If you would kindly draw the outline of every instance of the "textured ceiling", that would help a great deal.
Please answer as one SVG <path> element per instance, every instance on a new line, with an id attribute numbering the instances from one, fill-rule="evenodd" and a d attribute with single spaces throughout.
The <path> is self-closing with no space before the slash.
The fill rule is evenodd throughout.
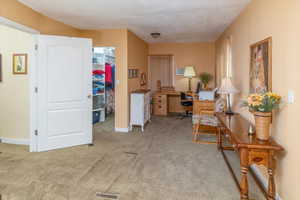
<path id="1" fill-rule="evenodd" d="M 251 0 L 18 0 L 21 2 L 41 13 L 52 18 L 81 29 L 102 29 L 127 28 L 148 42 L 189 42 L 214 41 L 225 29 Z M 153 39 L 150 35 L 151 32 L 159 32 L 163 35 L 158 39 Z"/>

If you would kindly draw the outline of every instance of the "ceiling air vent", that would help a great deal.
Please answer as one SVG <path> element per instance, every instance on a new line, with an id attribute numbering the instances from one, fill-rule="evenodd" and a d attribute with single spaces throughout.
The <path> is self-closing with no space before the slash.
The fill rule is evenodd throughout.
<path id="1" fill-rule="evenodd" d="M 153 37 L 152 38 L 156 39 L 160 37 L 161 35 L 161 33 L 156 32 L 149 34 Z"/>

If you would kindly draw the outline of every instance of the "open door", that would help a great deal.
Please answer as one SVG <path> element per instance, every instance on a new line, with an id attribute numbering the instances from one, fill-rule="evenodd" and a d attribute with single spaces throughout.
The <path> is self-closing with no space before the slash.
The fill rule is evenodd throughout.
<path id="1" fill-rule="evenodd" d="M 38 103 L 37 110 L 37 122 L 38 126 L 37 133 L 37 151 L 44 151 L 92 143 L 92 42 L 90 39 L 55 36 L 40 35 L 38 37 L 37 86 L 37 99 Z"/>

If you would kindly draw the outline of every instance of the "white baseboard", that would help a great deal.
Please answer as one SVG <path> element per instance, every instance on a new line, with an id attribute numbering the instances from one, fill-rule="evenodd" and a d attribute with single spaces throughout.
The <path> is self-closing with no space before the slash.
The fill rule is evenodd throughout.
<path id="1" fill-rule="evenodd" d="M 126 133 L 129 132 L 129 128 L 115 128 L 115 131 L 118 132 L 122 132 Z"/>
<path id="2" fill-rule="evenodd" d="M 266 189 L 267 191 L 268 185 L 268 181 L 266 177 L 262 174 L 259 168 L 255 165 L 252 165 L 250 166 L 253 171 L 257 177 L 261 182 L 263 185 L 264 189 Z M 278 193 L 276 193 L 276 200 L 282 200 Z"/>
<path id="3" fill-rule="evenodd" d="M 30 143 L 29 139 L 20 139 L 4 138 L 0 138 L 1 142 L 4 143 L 10 144 L 23 145 L 29 145 Z"/>

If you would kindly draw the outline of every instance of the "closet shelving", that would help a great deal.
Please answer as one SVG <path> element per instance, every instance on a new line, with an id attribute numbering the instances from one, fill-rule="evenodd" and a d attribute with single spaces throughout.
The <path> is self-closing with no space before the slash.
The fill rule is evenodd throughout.
<path id="1" fill-rule="evenodd" d="M 101 122 L 105 121 L 106 109 L 107 102 L 106 93 L 106 84 L 105 79 L 106 81 L 105 72 L 105 65 L 106 63 L 110 63 L 115 64 L 114 48 L 104 47 L 95 47 L 93 50 L 93 123 Z"/>

